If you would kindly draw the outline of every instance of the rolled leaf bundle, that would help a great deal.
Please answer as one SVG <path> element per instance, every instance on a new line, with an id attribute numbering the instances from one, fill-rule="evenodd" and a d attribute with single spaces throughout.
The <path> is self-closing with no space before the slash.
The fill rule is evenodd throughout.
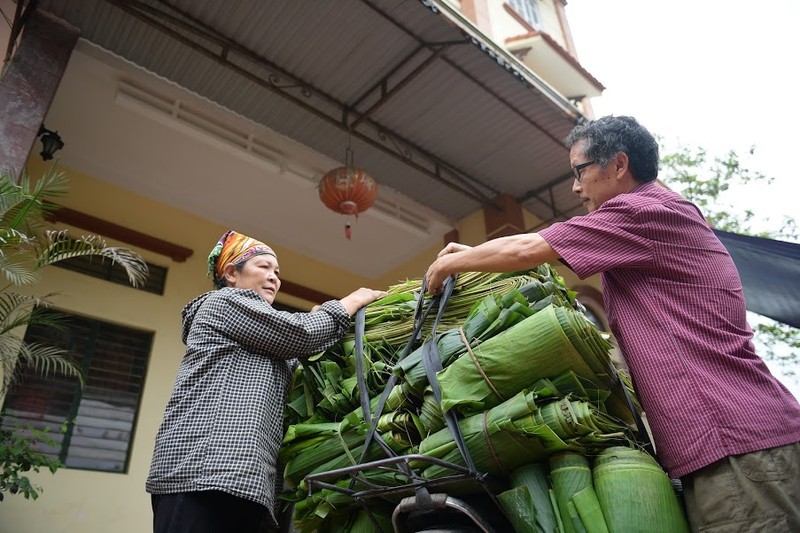
<path id="1" fill-rule="evenodd" d="M 509 502 L 512 498 L 507 496 L 505 504 L 502 493 L 499 497 L 507 516 L 512 522 L 517 532 L 524 531 L 534 531 L 538 533 L 552 533 L 558 529 L 558 524 L 549 494 L 550 488 L 547 478 L 547 467 L 542 463 L 529 463 L 514 470 L 509 477 L 510 484 L 516 489 L 524 489 L 525 493 L 513 497 L 514 501 L 513 505 Z M 526 524 L 520 524 L 510 516 L 514 512 L 526 517 L 533 514 L 533 520 Z M 534 512 L 525 511 L 519 507 L 526 504 L 532 505 Z"/>
<path id="2" fill-rule="evenodd" d="M 668 477 L 652 456 L 637 449 L 621 447 L 609 447 L 597 456 L 593 470 L 593 478 L 595 490 L 610 533 L 675 533 L 688 532 L 689 528 L 683 509 Z"/>
<path id="3" fill-rule="evenodd" d="M 524 464 L 541 461 L 557 451 L 568 450 L 585 453 L 598 448 L 628 441 L 626 424 L 615 420 L 585 402 L 565 398 L 538 405 L 536 392 L 523 390 L 507 401 L 485 412 L 467 418 L 459 422 L 464 441 L 476 466 L 480 471 L 504 478 L 513 470 Z M 464 466 L 464 462 L 448 429 L 443 429 L 427 437 L 420 443 L 419 453 Z M 444 470 L 438 466 L 429 466 L 423 472 L 424 478 L 433 479 L 443 474 Z"/>
<path id="4" fill-rule="evenodd" d="M 550 476 L 563 525 L 566 533 L 608 533 L 603 515 L 593 488 L 592 479 L 592 473 L 588 459 L 584 456 L 571 452 L 563 452 L 549 456 L 550 469 Z"/>
<path id="5" fill-rule="evenodd" d="M 586 362 L 586 358 L 596 358 L 602 356 L 583 352 L 591 351 L 585 343 L 575 347 L 560 324 L 559 315 L 575 313 L 572 309 L 549 306 L 515 326 L 491 338 L 472 349 L 471 353 L 462 356 L 438 374 L 440 386 L 443 392 L 442 407 L 444 411 L 454 408 L 465 414 L 479 411 L 497 405 L 520 390 L 539 379 L 557 376 L 568 370 L 600 388 L 608 388 L 611 380 L 605 374 L 598 376 Z M 604 352 L 607 359 L 608 345 Z"/>
<path id="6" fill-rule="evenodd" d="M 582 523 L 588 533 L 608 533 L 608 529 L 600 504 L 593 486 L 589 486 L 572 495 L 571 500 L 575 507 Z"/>
<path id="7" fill-rule="evenodd" d="M 447 366 L 453 361 L 467 352 L 467 345 L 477 344 L 488 338 L 508 329 L 533 314 L 525 297 L 519 290 L 513 289 L 501 297 L 488 296 L 474 305 L 464 323 L 460 328 L 448 330 L 436 338 L 440 360 L 443 367 Z M 396 375 L 403 377 L 406 384 L 405 390 L 421 399 L 424 388 L 428 383 L 427 377 L 422 360 L 422 347 L 420 347 L 395 366 L 394 371 Z"/>
<path id="8" fill-rule="evenodd" d="M 511 523 L 516 533 L 540 533 L 544 531 L 537 526 L 537 510 L 533 498 L 527 486 L 518 486 L 503 492 L 497 496 L 498 501 L 505 515 Z"/>

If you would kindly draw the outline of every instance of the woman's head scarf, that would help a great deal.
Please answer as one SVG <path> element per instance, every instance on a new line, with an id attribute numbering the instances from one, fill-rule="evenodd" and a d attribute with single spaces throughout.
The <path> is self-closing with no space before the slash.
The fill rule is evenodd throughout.
<path id="1" fill-rule="evenodd" d="M 220 239 L 214 247 L 208 257 L 208 274 L 213 277 L 215 287 L 225 287 L 222 276 L 225 264 L 232 263 L 238 266 L 254 256 L 262 254 L 268 254 L 277 257 L 276 253 L 268 246 L 262 242 L 229 229 Z"/>

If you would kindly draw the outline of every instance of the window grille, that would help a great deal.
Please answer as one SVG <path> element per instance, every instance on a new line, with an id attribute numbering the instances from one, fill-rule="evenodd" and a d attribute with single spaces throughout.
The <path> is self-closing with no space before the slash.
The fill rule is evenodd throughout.
<path id="1" fill-rule="evenodd" d="M 124 268 L 117 263 L 113 263 L 107 258 L 92 256 L 79 256 L 54 263 L 53 265 L 62 268 L 114 283 L 131 286 Z M 134 288 L 156 294 L 163 295 L 166 280 L 167 268 L 147 263 L 148 275 L 144 285 Z"/>
<path id="2" fill-rule="evenodd" d="M 32 325 L 27 328 L 25 340 L 29 344 L 38 343 L 60 347 L 69 351 L 69 356 L 82 368 L 86 381 L 84 388 L 80 388 L 76 379 L 50 373 L 46 378 L 25 368 L 18 383 L 12 386 L 5 400 L 1 425 L 5 428 L 28 425 L 41 429 L 48 429 L 55 442 L 53 447 L 40 445 L 39 450 L 58 459 L 69 468 L 126 473 L 136 424 L 153 336 L 152 332 L 147 332 L 79 316 L 58 312 L 65 327 L 61 329 L 42 325 Z M 58 429 L 64 421 L 71 421 L 65 433 L 59 433 Z"/>

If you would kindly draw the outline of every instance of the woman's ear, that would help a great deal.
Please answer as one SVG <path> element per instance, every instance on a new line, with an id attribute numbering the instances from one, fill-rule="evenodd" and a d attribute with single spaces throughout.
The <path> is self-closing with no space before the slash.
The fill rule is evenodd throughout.
<path id="1" fill-rule="evenodd" d="M 237 270 L 235 265 L 232 263 L 228 263 L 223 267 L 222 278 L 226 282 L 226 286 L 235 286 L 236 282 L 236 274 Z"/>

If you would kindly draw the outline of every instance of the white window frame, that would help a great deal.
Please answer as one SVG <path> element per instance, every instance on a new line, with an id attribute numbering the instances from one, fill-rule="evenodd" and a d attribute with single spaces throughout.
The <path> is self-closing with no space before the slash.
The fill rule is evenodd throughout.
<path id="1" fill-rule="evenodd" d="M 540 13 L 538 0 L 508 0 L 509 4 L 516 13 L 529 24 L 536 29 L 541 29 L 541 13 Z"/>

